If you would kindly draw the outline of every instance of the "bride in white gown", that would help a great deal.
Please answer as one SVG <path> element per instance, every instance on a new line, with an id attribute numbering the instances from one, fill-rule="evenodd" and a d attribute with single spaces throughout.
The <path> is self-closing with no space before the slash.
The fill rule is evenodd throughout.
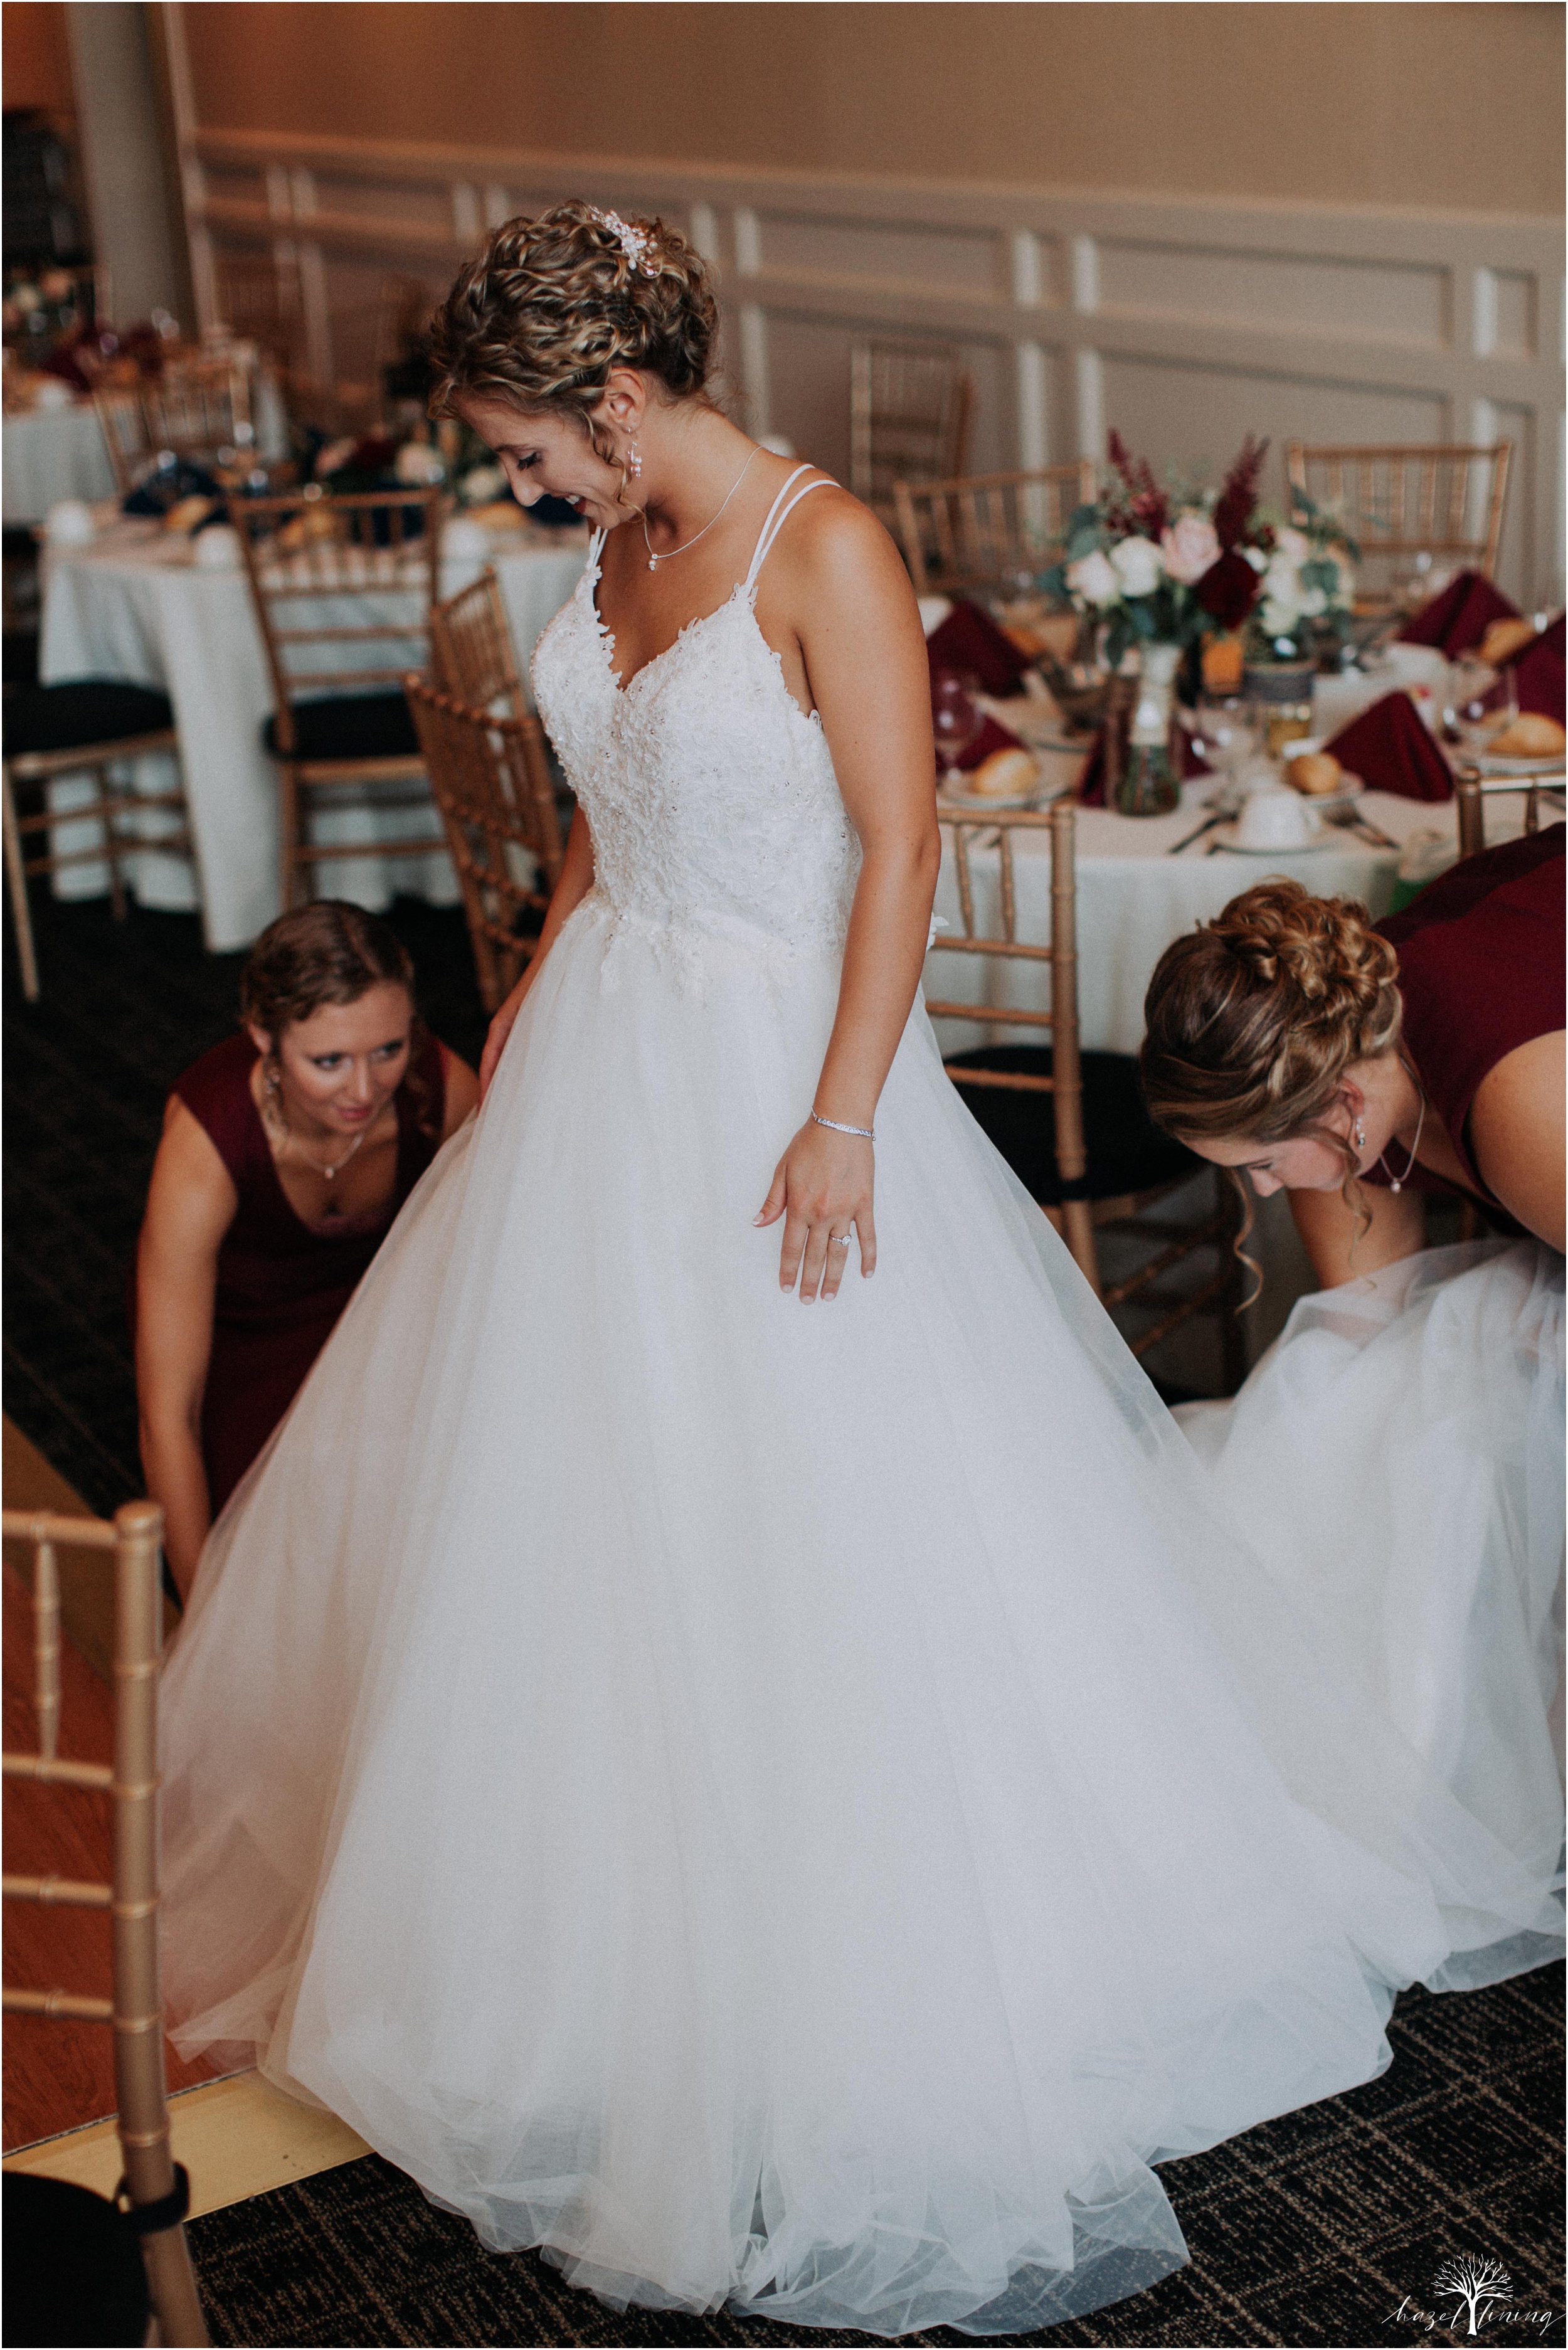
<path id="1" fill-rule="evenodd" d="M 328 2106 L 496 2247 L 535 2246 L 605 2299 L 898 2334 L 946 2321 L 979 2334 L 1032 2329 L 1139 2291 L 1187 2258 L 1156 2164 L 1377 2074 L 1395 1990 L 1465 1958 L 1471 1980 L 1539 1962 L 1560 1922 L 1547 1878 L 1454 1795 L 1321 1651 L 1206 1500 L 1201 1471 L 1054 1233 L 961 1106 L 916 996 L 937 859 L 923 650 L 910 592 L 881 532 L 841 491 L 754 448 L 700 395 L 713 308 L 682 240 L 573 205 L 497 232 L 444 313 L 451 390 L 519 490 L 570 495 L 600 528 L 584 581 L 537 646 L 535 691 L 580 803 L 542 949 L 492 1031 L 483 1103 L 415 1191 L 283 1426 L 213 1531 L 167 1676 L 167 1976 L 182 2049 L 235 2049 L 291 2094 Z"/>

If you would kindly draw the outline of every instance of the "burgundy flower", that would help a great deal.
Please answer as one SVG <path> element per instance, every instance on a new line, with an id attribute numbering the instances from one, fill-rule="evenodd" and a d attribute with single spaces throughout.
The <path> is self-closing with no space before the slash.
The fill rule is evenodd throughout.
<path id="1" fill-rule="evenodd" d="M 1148 537 L 1158 545 L 1170 520 L 1168 497 L 1158 487 L 1147 459 L 1134 459 L 1114 427 L 1107 436 L 1107 454 L 1110 464 L 1120 478 L 1123 494 L 1111 517 L 1114 525 L 1123 527 L 1131 534 Z"/>
<path id="2" fill-rule="evenodd" d="M 1226 630 L 1237 629 L 1250 613 L 1258 593 L 1260 577 L 1243 556 L 1232 549 L 1224 551 L 1197 584 L 1193 591 L 1199 606 Z"/>
<path id="3" fill-rule="evenodd" d="M 1255 506 L 1262 467 L 1270 443 L 1266 438 L 1255 442 L 1249 434 L 1223 484 L 1211 516 L 1220 547 L 1229 553 L 1242 540 Z"/>

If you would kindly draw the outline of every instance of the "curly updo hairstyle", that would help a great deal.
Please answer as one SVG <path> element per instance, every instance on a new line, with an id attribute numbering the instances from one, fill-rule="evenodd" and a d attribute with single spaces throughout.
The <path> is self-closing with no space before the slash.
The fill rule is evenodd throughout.
<path id="1" fill-rule="evenodd" d="M 1139 1068 L 1145 1101 L 1156 1124 L 1186 1141 L 1318 1139 L 1340 1153 L 1345 1164 L 1345 1198 L 1364 1226 L 1370 1221 L 1354 1186 L 1357 1154 L 1324 1120 L 1349 1066 L 1397 1048 L 1403 1022 L 1397 951 L 1373 929 L 1367 909 L 1354 901 L 1314 897 L 1294 879 L 1266 879 L 1231 901 L 1217 919 L 1167 948 L 1147 988 Z M 1250 1202 L 1241 1240 L 1251 1227 Z"/>
<path id="2" fill-rule="evenodd" d="M 576 199 L 533 217 L 516 217 L 493 231 L 479 257 L 465 265 L 431 324 L 431 351 L 439 373 L 431 403 L 431 414 L 450 414 L 463 396 L 494 397 L 526 411 L 564 411 L 577 415 L 600 457 L 607 456 L 587 420 L 618 365 L 651 374 L 676 399 L 705 394 L 718 313 L 701 256 L 680 234 L 658 218 L 623 223 Z"/>

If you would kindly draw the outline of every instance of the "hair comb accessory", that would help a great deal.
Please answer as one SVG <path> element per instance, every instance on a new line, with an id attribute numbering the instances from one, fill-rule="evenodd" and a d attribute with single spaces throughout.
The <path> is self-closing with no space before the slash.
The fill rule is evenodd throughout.
<path id="1" fill-rule="evenodd" d="M 650 257 L 651 241 L 648 231 L 626 222 L 614 211 L 604 212 L 595 208 L 592 216 L 615 234 L 619 241 L 629 266 L 650 277 L 657 276 L 657 265 Z"/>

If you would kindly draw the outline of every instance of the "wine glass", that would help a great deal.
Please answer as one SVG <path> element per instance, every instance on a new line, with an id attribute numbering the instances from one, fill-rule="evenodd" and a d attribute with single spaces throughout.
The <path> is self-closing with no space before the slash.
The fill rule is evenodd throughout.
<path id="1" fill-rule="evenodd" d="M 1502 731 L 1518 715 L 1518 687 L 1516 671 L 1509 665 L 1497 671 L 1478 661 L 1460 661 L 1450 671 L 1453 699 L 1444 712 L 1468 758 L 1478 761 L 1485 755 L 1492 737 Z"/>
<path id="2" fill-rule="evenodd" d="M 964 754 L 977 742 L 986 723 L 973 698 L 978 681 L 969 673 L 940 671 L 934 676 L 931 688 L 932 729 L 938 764 L 948 791 L 962 791 L 965 780 L 960 764 Z"/>

